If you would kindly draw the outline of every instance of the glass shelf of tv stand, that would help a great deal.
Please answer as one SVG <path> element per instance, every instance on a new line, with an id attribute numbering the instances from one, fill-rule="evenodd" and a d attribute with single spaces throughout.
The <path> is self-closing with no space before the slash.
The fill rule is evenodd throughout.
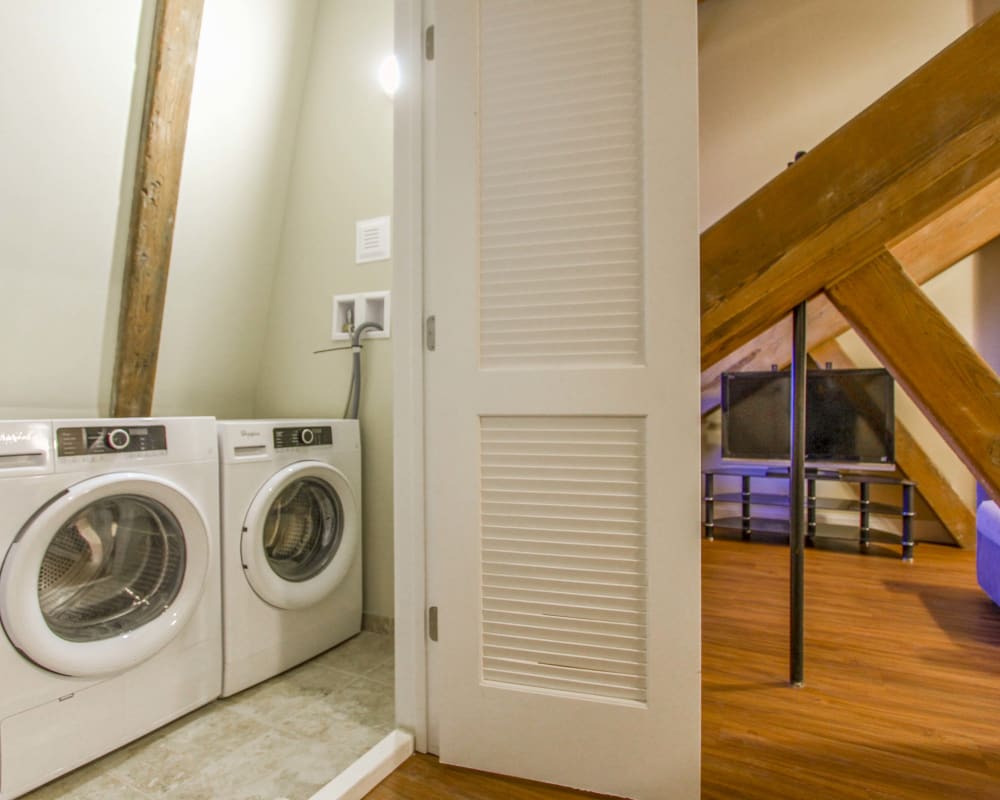
<path id="1" fill-rule="evenodd" d="M 861 508 L 861 500 L 823 497 L 815 497 L 812 503 L 816 509 L 826 510 L 860 512 Z M 789 499 L 787 495 L 752 493 L 750 500 L 752 506 L 765 506 L 788 507 Z M 870 502 L 868 506 L 869 513 L 889 515 L 893 514 L 898 515 L 902 512 L 901 506 L 893 504 Z M 738 492 L 730 493 L 717 493 L 714 498 L 716 503 L 741 503 L 744 497 Z"/>
<path id="2" fill-rule="evenodd" d="M 806 475 L 807 544 L 823 538 L 856 539 L 862 551 L 867 550 L 870 543 L 899 543 L 904 561 L 912 561 L 914 544 L 912 534 L 913 505 L 915 482 L 882 472 L 841 471 L 807 469 Z M 705 490 L 705 538 L 712 539 L 716 528 L 734 528 L 741 531 L 744 539 L 750 538 L 753 533 L 789 535 L 789 520 L 752 516 L 753 506 L 789 507 L 789 498 L 785 495 L 752 492 L 752 478 L 788 478 L 789 469 L 777 467 L 728 465 L 703 471 Z M 817 497 L 816 481 L 832 481 L 859 484 L 859 500 Z M 870 484 L 895 485 L 901 488 L 901 505 L 871 502 L 870 497 Z M 858 525 L 818 522 L 816 516 L 817 509 L 859 513 Z M 902 535 L 870 527 L 870 515 L 873 514 L 900 515 L 902 523 Z M 714 476 L 733 476 L 741 478 L 741 492 L 714 494 Z M 741 518 L 714 519 L 714 506 L 717 502 L 741 504 Z"/>

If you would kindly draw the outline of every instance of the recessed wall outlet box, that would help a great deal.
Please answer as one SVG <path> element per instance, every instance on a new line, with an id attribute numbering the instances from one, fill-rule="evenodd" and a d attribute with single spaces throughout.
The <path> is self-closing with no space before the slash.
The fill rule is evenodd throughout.
<path id="1" fill-rule="evenodd" d="M 390 338 L 390 301 L 391 293 L 387 291 L 374 291 L 372 292 L 333 296 L 333 318 L 331 340 L 350 340 L 356 327 L 365 322 L 374 322 L 383 327 L 382 331 L 370 329 L 363 332 L 363 338 Z"/>
<path id="2" fill-rule="evenodd" d="M 390 291 L 377 291 L 358 295 L 358 300 L 361 307 L 360 312 L 363 321 L 376 323 L 383 327 L 381 331 L 369 329 L 362 336 L 380 339 L 390 337 Z"/>
<path id="3" fill-rule="evenodd" d="M 338 295 L 333 297 L 333 320 L 331 338 L 335 340 L 349 340 L 352 336 L 354 329 L 357 324 L 357 295 Z"/>
<path id="4" fill-rule="evenodd" d="M 389 259 L 391 254 L 390 241 L 390 216 L 385 216 L 356 221 L 356 263 L 362 263 L 385 260 Z"/>

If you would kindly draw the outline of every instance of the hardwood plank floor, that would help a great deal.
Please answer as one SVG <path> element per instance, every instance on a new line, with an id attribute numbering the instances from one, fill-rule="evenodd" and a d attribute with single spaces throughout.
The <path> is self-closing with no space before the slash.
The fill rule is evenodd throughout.
<path id="1" fill-rule="evenodd" d="M 895 549 L 875 549 L 870 555 L 815 549 L 806 553 L 806 686 L 798 690 L 788 686 L 787 620 L 788 552 L 784 546 L 716 540 L 703 547 L 703 799 L 877 798 L 881 800 L 941 800 L 945 798 L 1000 798 L 1000 611 L 976 585 L 974 552 L 929 544 L 918 547 L 914 564 L 902 564 Z"/>
<path id="2" fill-rule="evenodd" d="M 900 562 L 897 548 L 873 546 L 870 555 L 821 548 L 806 552 L 806 687 L 788 687 L 788 549 L 779 545 L 718 539 L 703 546 L 703 703 L 702 798 L 713 800 L 1000 800 L 1000 611 L 976 585 L 974 552 L 921 544 L 912 565 Z M 369 800 L 415 800 L 426 798 L 566 800 L 593 796 L 440 766 L 434 758 L 418 755 L 369 795 Z"/>
<path id="3" fill-rule="evenodd" d="M 594 800 L 604 796 L 579 792 L 563 788 L 468 770 L 443 766 L 433 756 L 415 755 L 409 759 L 377 787 L 366 796 L 366 800 L 472 800 Z"/>

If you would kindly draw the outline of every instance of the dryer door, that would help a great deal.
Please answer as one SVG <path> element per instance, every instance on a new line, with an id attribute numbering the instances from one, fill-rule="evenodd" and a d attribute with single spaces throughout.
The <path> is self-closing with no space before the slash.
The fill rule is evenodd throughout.
<path id="1" fill-rule="evenodd" d="M 284 468 L 274 475 L 254 497 L 244 522 L 241 551 L 246 576 L 255 593 L 264 601 L 279 608 L 296 609 L 311 606 L 326 596 L 339 585 L 356 559 L 360 542 L 360 512 L 355 495 L 345 476 L 332 466 L 316 461 L 302 461 Z"/>
<path id="2" fill-rule="evenodd" d="M 53 672 L 80 677 L 110 674 L 134 666 L 158 652 L 180 632 L 200 601 L 210 554 L 209 525 L 191 497 L 176 484 L 150 475 L 124 472 L 107 474 L 75 484 L 36 513 L 19 532 L 0 570 L 0 619 L 9 638 L 26 657 Z"/>

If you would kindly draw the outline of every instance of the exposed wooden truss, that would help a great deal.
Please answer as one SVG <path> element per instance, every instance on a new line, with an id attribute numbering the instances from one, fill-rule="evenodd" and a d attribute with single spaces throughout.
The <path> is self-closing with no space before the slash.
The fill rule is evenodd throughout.
<path id="1" fill-rule="evenodd" d="M 148 416 L 151 410 L 180 179 L 202 12 L 203 0 L 158 0 L 138 158 L 121 302 L 110 411 L 115 416 Z"/>
<path id="2" fill-rule="evenodd" d="M 888 247 L 891 252 L 917 284 L 922 284 L 981 248 L 1000 233 L 1000 182 L 998 178 L 977 192 L 952 205 Z M 720 377 L 723 372 L 738 370 L 767 370 L 774 364 L 782 368 L 789 364 L 791 359 L 790 315 L 702 372 L 702 414 L 706 413 L 719 405 Z M 851 326 L 821 293 L 808 302 L 807 346 L 811 349 L 848 331 Z"/>
<path id="3" fill-rule="evenodd" d="M 800 301 L 810 299 L 810 347 L 814 349 L 848 327 L 821 293 L 827 293 L 992 495 L 1000 498 L 1000 381 L 952 328 L 899 266 L 902 261 L 920 283 L 1000 234 L 1000 36 L 1000 15 L 976 27 L 713 226 L 702 235 L 702 343 L 703 387 L 710 389 L 722 370 L 761 368 L 789 361 L 789 331 L 773 327 Z"/>
<path id="4" fill-rule="evenodd" d="M 975 517 L 905 425 L 897 418 L 895 425 L 896 466 L 904 476 L 916 482 L 918 491 L 950 535 L 955 539 L 956 543 L 964 545 L 972 542 L 975 532 Z M 809 354 L 820 364 L 829 364 L 836 369 L 849 369 L 857 366 L 850 357 L 836 341 L 831 339 L 812 349 Z"/>
<path id="5" fill-rule="evenodd" d="M 980 482 L 986 486 L 993 497 L 1000 497 L 1000 380 L 994 372 L 904 272 L 893 256 L 884 250 L 865 265 L 825 290 L 832 301 L 944 437 Z"/>
<path id="6" fill-rule="evenodd" d="M 814 296 L 885 249 L 921 229 L 962 202 L 996 184 L 1000 174 L 1000 18 L 996 16 L 974 28 L 702 234 L 702 367 L 708 367 L 771 327 L 800 302 Z"/>

